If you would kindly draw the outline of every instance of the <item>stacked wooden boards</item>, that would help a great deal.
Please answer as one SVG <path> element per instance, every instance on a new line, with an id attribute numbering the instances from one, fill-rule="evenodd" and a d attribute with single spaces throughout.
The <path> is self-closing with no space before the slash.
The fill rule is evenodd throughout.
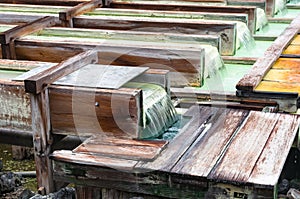
<path id="1" fill-rule="evenodd" d="M 236 87 L 238 91 L 238 95 L 242 97 L 260 96 L 262 98 L 267 98 L 276 100 L 280 105 L 282 110 L 291 112 L 295 112 L 299 106 L 298 104 L 299 90 L 298 88 L 299 80 L 297 73 L 298 64 L 297 51 L 299 51 L 298 39 L 298 35 L 300 28 L 299 22 L 300 16 L 298 16 L 290 25 L 275 41 L 268 49 L 265 53 L 263 57 L 259 58 L 252 68 L 249 73 L 244 76 L 239 82 Z"/>
<path id="2" fill-rule="evenodd" d="M 54 179 L 75 183 L 79 186 L 86 186 L 113 189 L 134 193 L 138 196 L 148 198 L 147 195 L 175 198 L 202 198 L 209 189 L 213 187 L 214 183 L 227 182 L 237 184 L 247 190 L 241 191 L 247 197 L 272 197 L 288 153 L 297 135 L 299 124 L 299 117 L 294 115 L 267 113 L 234 109 L 213 108 L 193 106 L 185 115 L 191 119 L 174 140 L 167 143 L 163 141 L 134 141 L 110 138 L 103 138 L 93 137 L 72 151 L 56 151 L 52 156 L 54 163 Z M 227 190 L 227 195 L 236 194 L 234 189 L 231 191 Z"/>

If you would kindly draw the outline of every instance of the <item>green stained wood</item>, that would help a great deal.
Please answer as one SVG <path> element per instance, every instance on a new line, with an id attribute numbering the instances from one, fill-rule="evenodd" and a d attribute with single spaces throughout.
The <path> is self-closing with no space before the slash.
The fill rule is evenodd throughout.
<path id="1" fill-rule="evenodd" d="M 10 80 L 24 73 L 25 72 L 20 71 L 6 70 L 4 70 L 0 69 L 0 79 Z"/>
<path id="2" fill-rule="evenodd" d="M 0 12 L 13 12 L 30 13 L 35 13 L 52 14 L 57 14 L 61 11 L 69 7 L 50 6 L 34 5 L 20 5 L 4 4 L 0 4 Z"/>

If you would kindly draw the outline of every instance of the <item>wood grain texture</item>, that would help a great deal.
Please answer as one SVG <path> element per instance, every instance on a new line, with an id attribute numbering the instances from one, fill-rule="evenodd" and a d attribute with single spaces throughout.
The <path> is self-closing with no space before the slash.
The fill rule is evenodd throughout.
<path id="1" fill-rule="evenodd" d="M 53 131 L 53 133 L 68 134 L 84 136 L 88 136 L 98 134 L 104 134 L 113 135 L 117 137 L 126 137 L 137 138 L 141 127 L 139 126 L 142 119 L 142 111 L 141 89 L 128 89 L 124 88 L 116 90 L 102 89 L 98 89 L 76 88 L 64 86 L 52 86 L 49 88 L 50 92 L 50 100 L 51 120 Z"/>
<path id="2" fill-rule="evenodd" d="M 259 85 L 255 88 L 255 91 L 273 92 L 291 93 L 300 93 L 300 83 L 293 83 L 283 82 L 265 81 L 261 81 Z"/>
<path id="3" fill-rule="evenodd" d="M 220 180 L 237 182 L 242 183 L 247 183 L 249 178 L 250 177 L 254 167 L 263 151 L 266 144 L 277 123 L 279 118 L 279 114 L 266 113 L 258 112 L 251 112 L 247 118 L 232 142 L 225 152 L 223 156 L 209 175 L 208 178 L 212 180 Z"/>
<path id="4" fill-rule="evenodd" d="M 126 138 L 122 139 L 97 136 L 87 140 L 82 144 L 72 151 L 78 153 L 96 154 L 104 156 L 113 157 L 124 159 L 139 160 L 151 160 L 155 158 L 161 151 L 167 143 L 166 141 L 150 141 L 152 140 L 147 141 L 127 139 Z"/>
<path id="5" fill-rule="evenodd" d="M 299 70 L 284 70 L 272 69 L 267 73 L 263 79 L 265 81 L 283 82 L 292 84 L 295 83 L 300 83 L 300 67 Z"/>
<path id="6" fill-rule="evenodd" d="M 248 111 L 239 110 L 221 109 L 221 111 L 212 116 L 206 125 L 212 125 L 206 132 L 202 132 L 201 136 L 198 137 L 190 148 L 182 157 L 177 163 L 171 171 L 179 174 L 183 174 L 202 177 L 207 177 L 217 162 L 221 157 L 223 152 L 229 144 L 229 140 L 234 139 L 234 134 L 238 128 L 244 120 L 248 113 Z"/>
<path id="7" fill-rule="evenodd" d="M 236 87 L 238 90 L 253 91 L 258 85 L 261 81 L 262 79 L 269 70 L 274 64 L 287 46 L 291 41 L 298 33 L 300 28 L 300 16 L 297 16 L 292 22 L 286 30 L 276 39 L 272 45 L 268 48 L 263 57 L 259 58 L 255 63 L 249 73 L 244 76 L 237 84 Z"/>
<path id="8" fill-rule="evenodd" d="M 282 53 L 283 55 L 287 55 L 296 56 L 294 57 L 300 56 L 300 45 L 294 45 L 292 44 L 288 46 Z"/>
<path id="9" fill-rule="evenodd" d="M 272 133 L 265 146 L 263 151 L 258 160 L 252 172 L 248 182 L 261 185 L 269 185 L 274 186 L 277 184 L 283 168 L 295 138 L 299 130 L 300 120 L 299 116 L 294 115 L 280 114 L 280 117 Z"/>
<path id="10" fill-rule="evenodd" d="M 201 12 L 222 13 L 244 13 L 248 15 L 248 26 L 250 31 L 255 31 L 251 33 L 255 33 L 256 21 L 256 7 L 254 6 L 232 6 L 228 5 L 224 6 L 214 5 L 215 6 L 195 5 L 185 5 L 181 4 L 172 5 L 172 3 L 165 4 L 162 6 L 158 4 L 150 3 L 152 4 L 146 3 L 140 3 L 136 1 L 134 2 L 117 2 L 113 1 L 110 5 L 110 7 L 114 8 L 123 9 L 129 9 L 150 10 L 163 10 L 174 11 L 181 12 L 179 11 L 196 12 Z"/>
<path id="11" fill-rule="evenodd" d="M 294 45 L 300 45 L 300 35 L 299 34 L 296 36 L 295 37 L 292 41 L 291 44 Z"/>
<path id="12" fill-rule="evenodd" d="M 299 71 L 300 69 L 300 59 L 296 58 L 279 58 L 272 67 L 272 69 L 279 69 L 294 70 Z"/>
<path id="13" fill-rule="evenodd" d="M 215 108 L 195 106 L 188 111 L 185 115 L 187 117 L 191 117 L 190 121 L 184 126 L 180 134 L 173 139 L 168 145 L 154 161 L 145 162 L 141 161 L 136 167 L 136 169 L 145 170 L 158 170 L 168 172 L 173 168 L 180 159 L 183 154 L 188 150 L 193 143 L 196 138 L 205 130 L 205 126 L 202 124 L 218 112 L 224 111 Z"/>

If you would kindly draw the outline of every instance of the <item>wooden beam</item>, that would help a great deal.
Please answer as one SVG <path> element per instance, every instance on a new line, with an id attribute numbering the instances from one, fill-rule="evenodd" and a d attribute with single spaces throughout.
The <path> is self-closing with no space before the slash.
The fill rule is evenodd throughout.
<path id="1" fill-rule="evenodd" d="M 73 27 L 72 20 L 73 17 L 89 12 L 93 10 L 98 7 L 102 6 L 103 4 L 102 0 L 95 0 L 87 2 L 86 2 L 79 4 L 74 7 L 67 9 L 63 11 L 59 12 L 59 19 L 62 20 L 63 24 L 67 27 Z"/>
<path id="2" fill-rule="evenodd" d="M 0 3 L 18 4 L 25 4 L 42 5 L 47 5 L 64 6 L 75 6 L 83 2 L 86 2 L 90 0 L 41 0 L 43 1 L 39 0 L 0 0 Z"/>
<path id="3" fill-rule="evenodd" d="M 259 58 L 255 63 L 249 73 L 244 76 L 238 83 L 235 87 L 239 90 L 248 91 L 253 91 L 259 84 L 265 75 L 278 59 L 286 48 L 292 41 L 297 35 L 300 29 L 300 16 L 298 16 L 298 17 L 294 19 L 287 29 L 276 39 L 272 45 L 268 48 L 263 57 Z"/>
<path id="4" fill-rule="evenodd" d="M 37 94 L 41 92 L 45 84 L 50 84 L 59 78 L 66 75 L 71 73 L 88 64 L 97 62 L 98 60 L 97 54 L 94 50 L 90 50 L 79 54 L 66 60 L 62 62 L 57 65 L 50 68 L 24 80 L 26 93 L 27 92 Z"/>
<path id="5" fill-rule="evenodd" d="M 232 6 L 228 5 L 224 6 L 215 5 L 213 6 L 197 5 L 193 5 L 171 4 L 171 3 L 160 5 L 162 4 L 146 3 L 140 3 L 136 1 L 132 2 L 125 2 L 115 1 L 110 4 L 110 8 L 125 9 L 147 10 L 175 11 L 180 12 L 200 12 L 221 13 L 236 13 L 243 14 L 243 13 L 248 15 L 248 24 L 249 30 L 253 33 L 255 33 L 256 25 L 256 7 L 254 6 Z"/>

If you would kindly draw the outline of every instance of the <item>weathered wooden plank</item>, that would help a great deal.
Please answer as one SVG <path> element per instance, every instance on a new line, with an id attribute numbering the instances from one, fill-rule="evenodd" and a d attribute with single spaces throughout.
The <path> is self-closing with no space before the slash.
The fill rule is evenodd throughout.
<path id="1" fill-rule="evenodd" d="M 300 59 L 296 58 L 279 58 L 272 67 L 273 69 L 296 70 L 300 70 Z"/>
<path id="2" fill-rule="evenodd" d="M 51 121 L 52 125 L 53 133 L 78 135 L 83 136 L 88 136 L 98 134 L 103 134 L 112 135 L 118 137 L 132 137 L 137 138 L 140 130 L 139 124 L 141 124 L 142 117 L 141 114 L 142 112 L 141 89 L 130 89 L 124 88 L 116 90 L 89 88 L 78 88 L 63 86 L 50 86 L 49 90 L 50 96 Z"/>
<path id="3" fill-rule="evenodd" d="M 223 151 L 225 151 L 227 146 L 229 145 L 229 141 L 234 138 L 235 133 L 237 129 L 241 124 L 244 120 L 248 113 L 248 111 L 239 110 L 221 109 L 222 111 L 215 114 L 206 124 L 211 126 L 206 132 L 202 132 L 202 134 L 198 137 L 190 148 L 181 158 L 176 164 L 172 170 L 172 172 L 179 174 L 183 174 L 190 175 L 194 176 L 207 177 L 217 162 L 222 156 Z"/>
<path id="4" fill-rule="evenodd" d="M 267 143 L 254 168 L 248 181 L 249 182 L 254 184 L 275 186 L 277 184 L 283 168 L 293 143 L 298 131 L 300 123 L 299 117 L 294 115 L 280 114 L 280 117 Z"/>
<path id="5" fill-rule="evenodd" d="M 41 62 L 35 61 L 17 60 L 0 59 L 0 68 L 3 69 L 7 69 L 21 71 L 28 71 L 41 66 L 48 65 L 53 65 L 56 63 Z"/>
<path id="6" fill-rule="evenodd" d="M 50 5 L 67 6 L 75 6 L 80 3 L 85 2 L 90 0 L 42 0 L 44 1 L 38 0 L 1 0 L 0 3 L 20 4 L 26 4 L 43 5 Z"/>
<path id="7" fill-rule="evenodd" d="M 249 116 L 248 116 L 238 132 L 227 149 L 224 153 L 223 156 L 209 175 L 208 178 L 212 180 L 219 180 L 226 181 L 243 183 L 247 183 L 255 165 L 278 121 L 279 115 L 277 114 L 258 112 L 250 112 Z"/>
<path id="8" fill-rule="evenodd" d="M 161 151 L 167 143 L 167 141 L 143 141 L 128 139 L 109 138 L 97 136 L 87 140 L 82 144 L 72 151 L 78 153 L 96 154 L 103 156 L 113 157 L 125 159 L 136 160 L 151 160 L 155 158 Z"/>
<path id="9" fill-rule="evenodd" d="M 255 89 L 255 91 L 273 92 L 279 92 L 284 93 L 282 92 L 291 93 L 300 93 L 300 83 L 292 83 L 284 82 L 266 81 L 261 81 L 261 82 Z"/>
<path id="10" fill-rule="evenodd" d="M 145 72 L 149 67 L 138 67 L 116 66 L 112 67 L 107 65 L 89 64 L 85 66 L 74 72 L 59 79 L 52 84 L 59 85 L 79 87 L 99 88 L 110 89 L 118 89 L 131 80 Z"/>
<path id="11" fill-rule="evenodd" d="M 24 85 L 21 83 L 8 81 L 0 80 L 0 124 L 1 128 L 20 129 L 30 131 L 31 129 L 31 117 L 30 100 L 29 95 L 25 93 Z"/>
<path id="12" fill-rule="evenodd" d="M 31 108 L 32 124 L 33 138 L 34 150 L 34 155 L 35 159 L 37 180 L 39 188 L 46 192 L 46 193 L 50 193 L 54 191 L 53 176 L 51 159 L 50 161 L 49 156 L 52 150 L 51 146 L 53 142 L 51 132 L 50 115 L 49 104 L 48 89 L 44 89 L 39 95 L 31 94 L 30 95 Z"/>
<path id="13" fill-rule="evenodd" d="M 190 48 L 179 46 L 175 48 L 173 45 L 172 49 L 169 45 L 156 45 L 150 46 L 145 43 L 135 42 L 137 43 L 128 42 L 124 44 L 117 42 L 112 43 L 110 42 L 101 43 L 101 45 L 93 43 L 89 43 L 61 41 L 62 42 L 50 40 L 41 42 L 32 40 L 23 40 L 21 41 L 16 41 L 16 50 L 18 59 L 37 60 L 51 62 L 59 62 L 64 60 L 71 56 L 88 49 L 92 49 L 97 48 L 98 52 L 98 57 L 101 57 L 98 62 L 99 64 L 114 65 L 141 66 L 147 65 L 145 66 L 155 69 L 171 70 L 170 77 L 171 85 L 175 87 L 180 87 L 185 86 L 190 82 L 197 81 L 201 82 L 204 77 L 202 76 L 204 67 L 204 49 L 200 48 Z"/>
<path id="14" fill-rule="evenodd" d="M 95 16 L 81 16 L 73 18 L 73 23 L 74 27 L 83 28 L 95 28 L 99 29 L 122 30 L 158 32 L 176 33 L 193 34 L 213 34 L 221 36 L 222 43 L 222 47 L 221 51 L 223 55 L 234 55 L 236 46 L 236 24 L 231 22 L 223 22 L 214 20 L 208 21 L 203 21 L 184 19 L 158 19 L 154 18 L 150 20 L 150 19 L 128 17 L 124 17 L 120 18 L 119 17 Z"/>
<path id="15" fill-rule="evenodd" d="M 80 15 L 93 10 L 98 7 L 102 6 L 102 0 L 94 0 L 92 1 L 86 2 L 79 4 L 74 7 L 67 9 L 63 11 L 59 12 L 59 19 L 63 21 L 63 22 L 67 27 L 68 25 L 71 27 L 73 26 L 72 22 L 72 18 L 76 16 Z"/>
<path id="16" fill-rule="evenodd" d="M 54 82 L 56 80 L 61 77 L 69 74 L 88 64 L 97 62 L 98 60 L 97 53 L 93 50 L 92 50 L 85 52 L 81 53 L 62 62 L 57 65 L 43 71 L 30 77 L 25 80 L 24 79 L 26 93 L 27 92 L 38 94 L 42 90 L 44 85 L 50 84 Z"/>
<path id="17" fill-rule="evenodd" d="M 129 160 L 117 158 L 99 156 L 94 154 L 74 153 L 72 151 L 64 150 L 60 150 L 58 151 L 54 151 L 51 155 L 51 159 L 52 159 L 56 161 L 72 163 L 83 165 L 90 165 L 94 167 L 105 167 L 112 168 L 123 171 L 131 171 L 137 162 L 133 160 Z"/>
<path id="18" fill-rule="evenodd" d="M 260 82 L 265 75 L 274 64 L 276 61 L 280 56 L 285 48 L 298 33 L 300 28 L 300 16 L 296 17 L 293 21 L 285 31 L 276 39 L 272 45 L 268 48 L 263 57 L 259 58 L 255 64 L 253 66 L 250 72 L 243 77 L 238 83 L 235 87 L 239 90 L 253 91 L 255 87 L 257 87 Z"/>
<path id="19" fill-rule="evenodd" d="M 249 30 L 254 31 L 255 31 L 256 23 L 256 7 L 254 6 L 228 6 L 230 5 L 222 6 L 216 5 L 212 6 L 202 5 L 194 5 L 174 4 L 170 3 L 162 5 L 153 3 L 149 4 L 150 3 L 141 3 L 136 1 L 134 2 L 123 2 L 113 1 L 110 5 L 110 7 L 114 8 L 123 9 L 129 9 L 150 10 L 162 10 L 167 11 L 165 10 L 174 11 L 197 12 L 201 12 L 222 13 L 244 13 L 248 14 L 248 24 Z"/>
<path id="20" fill-rule="evenodd" d="M 267 73 L 263 79 L 263 81 L 271 81 L 278 82 L 293 83 L 300 83 L 300 68 L 297 70 L 290 70 L 272 69 Z"/>
<path id="21" fill-rule="evenodd" d="M 294 45 L 300 45 L 300 35 L 299 34 L 292 40 L 291 44 Z"/>
<path id="22" fill-rule="evenodd" d="M 189 110 L 185 115 L 187 117 L 191 117 L 190 121 L 182 128 L 181 133 L 177 135 L 175 139 L 171 141 L 168 145 L 154 161 L 145 162 L 141 161 L 137 164 L 136 169 L 150 171 L 156 170 L 170 172 L 174 165 L 179 161 L 181 157 L 189 148 L 197 137 L 203 132 L 207 130 L 205 125 L 202 124 L 219 112 L 225 111 L 216 108 L 195 106 Z"/>

